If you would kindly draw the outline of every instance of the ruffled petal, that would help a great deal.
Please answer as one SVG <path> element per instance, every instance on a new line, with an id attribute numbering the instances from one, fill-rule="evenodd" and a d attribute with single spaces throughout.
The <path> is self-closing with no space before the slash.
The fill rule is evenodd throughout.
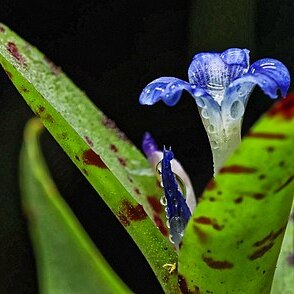
<path id="1" fill-rule="evenodd" d="M 267 58 L 256 61 L 252 64 L 248 72 L 251 76 L 255 78 L 255 84 L 258 84 L 264 92 L 272 98 L 278 98 L 277 92 L 278 88 L 281 92 L 283 97 L 286 97 L 290 84 L 290 75 L 288 70 L 285 65 L 281 62 L 274 59 Z M 253 78 L 249 80 L 254 80 Z"/>
<path id="2" fill-rule="evenodd" d="M 231 83 L 225 93 L 225 98 L 222 102 L 221 106 L 223 117 L 227 120 L 236 120 L 242 117 L 249 96 L 256 84 L 263 90 L 265 94 L 272 98 L 277 98 L 278 96 L 277 91 L 280 90 L 283 96 L 286 96 L 290 83 L 290 76 L 288 71 L 284 64 L 277 60 L 273 59 L 261 59 L 253 64 L 250 68 L 247 74 Z"/>
<path id="3" fill-rule="evenodd" d="M 138 101 L 142 104 L 148 105 L 152 105 L 161 100 L 168 106 L 174 106 L 179 100 L 182 94 L 182 91 L 185 90 L 192 94 L 194 93 L 189 83 L 177 78 L 171 77 L 162 77 L 153 81 L 146 86 L 143 90 Z"/>
<path id="4" fill-rule="evenodd" d="M 232 48 L 230 48 L 220 54 L 221 59 L 228 65 L 237 65 L 241 68 L 239 69 L 247 69 L 248 71 L 249 65 L 249 55 L 250 51 L 246 49 Z M 237 76 L 239 76 L 239 74 L 234 75 Z"/>
<path id="5" fill-rule="evenodd" d="M 249 51 L 246 49 L 231 48 L 221 53 L 202 53 L 195 55 L 191 64 L 188 70 L 188 74 L 190 83 L 202 88 L 206 90 L 213 98 L 216 101 L 220 104 L 223 99 L 226 87 L 235 79 L 240 77 L 249 70 Z"/>
<path id="6" fill-rule="evenodd" d="M 172 171 L 180 178 L 185 186 L 186 202 L 191 212 L 193 212 L 195 208 L 196 204 L 196 199 L 192 184 L 190 179 L 188 175 L 185 171 L 180 162 L 175 159 L 174 158 L 171 162 Z M 150 164 L 155 171 L 157 166 L 157 165 L 163 158 L 163 151 L 159 150 L 157 144 L 153 138 L 150 133 L 146 132 L 143 137 L 142 144 L 142 149 L 147 157 Z"/>

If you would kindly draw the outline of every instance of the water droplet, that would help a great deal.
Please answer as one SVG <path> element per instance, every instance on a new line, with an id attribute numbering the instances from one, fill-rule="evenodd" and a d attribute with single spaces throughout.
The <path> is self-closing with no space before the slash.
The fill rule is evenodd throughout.
<path id="1" fill-rule="evenodd" d="M 209 133 L 213 133 L 215 130 L 215 129 L 214 125 L 211 124 L 207 126 L 207 130 Z"/>
<path id="2" fill-rule="evenodd" d="M 168 219 L 166 222 L 167 229 L 168 228 L 170 228 L 170 224 Z"/>
<path id="3" fill-rule="evenodd" d="M 202 108 L 201 114 L 203 118 L 208 119 L 209 117 L 207 110 L 203 109 Z"/>
<path id="4" fill-rule="evenodd" d="M 202 108 L 205 107 L 205 103 L 203 99 L 199 97 L 196 97 L 196 102 L 198 106 Z"/>
<path id="5" fill-rule="evenodd" d="M 239 100 L 235 100 L 232 104 L 231 106 L 230 113 L 232 119 L 239 119 L 244 113 L 244 107 L 243 103 Z"/>
<path id="6" fill-rule="evenodd" d="M 167 204 L 167 200 L 165 196 L 163 195 L 160 199 L 160 203 L 164 206 L 168 205 Z"/>
<path id="7" fill-rule="evenodd" d="M 211 148 L 214 149 L 218 149 L 219 147 L 217 142 L 213 140 L 209 143 L 211 144 Z"/>

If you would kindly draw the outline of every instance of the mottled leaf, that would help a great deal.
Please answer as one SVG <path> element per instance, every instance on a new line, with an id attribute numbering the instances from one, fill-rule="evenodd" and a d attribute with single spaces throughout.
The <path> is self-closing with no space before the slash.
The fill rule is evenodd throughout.
<path id="1" fill-rule="evenodd" d="M 41 293 L 55 294 L 74 293 L 133 293 L 123 283 L 113 271 L 98 251 L 60 195 L 50 176 L 40 151 L 38 139 L 39 133 L 43 126 L 37 119 L 33 119 L 28 124 L 25 131 L 24 142 L 21 154 L 20 169 L 20 179 L 24 211 L 28 218 L 30 231 L 36 255 L 39 281 L 39 288 Z"/>
<path id="2" fill-rule="evenodd" d="M 293 198 L 294 186 L 294 94 L 285 99 L 278 102 L 250 131 L 234 154 L 230 158 L 213 181 L 209 184 L 186 229 L 179 255 L 179 281 L 183 293 L 250 293 L 270 293 L 272 281 Z"/>
<path id="3" fill-rule="evenodd" d="M 272 284 L 271 294 L 279 294 L 281 293 L 286 294 L 290 294 L 294 293 L 294 203 L 293 201 L 292 209 L 288 223 L 285 233 L 282 245 L 280 254 L 278 259 L 277 266 L 274 276 L 273 285 Z"/>
<path id="4" fill-rule="evenodd" d="M 168 234 L 164 220 L 164 212 L 159 203 L 159 199 L 162 193 L 155 177 L 145 158 L 116 126 L 114 122 L 101 113 L 82 91 L 78 89 L 66 75 L 58 67 L 35 48 L 22 39 L 4 25 L 0 23 L 0 62 L 9 77 L 30 107 L 69 156 L 104 200 L 137 244 L 151 266 L 164 289 L 171 292 L 176 286 L 176 274 L 170 276 L 162 266 L 166 263 L 172 263 L 176 261 L 177 257 L 174 249 L 166 238 Z M 158 228 L 153 225 L 152 221 L 156 224 Z"/>

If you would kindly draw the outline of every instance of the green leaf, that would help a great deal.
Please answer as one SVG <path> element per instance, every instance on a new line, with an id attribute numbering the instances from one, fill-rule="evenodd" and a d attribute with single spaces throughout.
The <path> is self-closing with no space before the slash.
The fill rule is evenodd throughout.
<path id="1" fill-rule="evenodd" d="M 176 262 L 177 256 L 167 237 L 168 233 L 165 223 L 164 211 L 159 204 L 159 200 L 162 193 L 147 161 L 143 156 L 126 138 L 113 122 L 98 110 L 82 91 L 78 89 L 62 71 L 40 52 L 17 35 L 4 25 L 0 23 L 0 63 L 13 83 L 24 98 L 27 103 L 40 119 L 45 126 L 107 204 L 131 236 L 146 258 L 156 275 L 165 291 L 172 293 L 177 289 L 177 274 L 169 275 L 163 264 Z M 153 225 L 154 221 L 158 228 Z"/>
<path id="2" fill-rule="evenodd" d="M 272 284 L 271 294 L 275 294 L 286 293 L 290 294 L 294 292 L 293 286 L 294 284 L 294 202 L 292 203 L 292 209 L 284 237 L 280 254 L 278 259 L 277 266 L 274 276 L 273 285 Z"/>
<path id="3" fill-rule="evenodd" d="M 20 177 L 24 211 L 28 217 L 31 235 L 37 259 L 37 264 L 39 280 L 39 285 L 41 293 L 133 293 L 123 283 L 113 271 L 97 250 L 69 208 L 61 197 L 49 174 L 41 153 L 38 140 L 39 134 L 43 126 L 38 119 L 31 119 L 25 130 L 24 143 L 21 154 L 20 169 Z"/>
<path id="4" fill-rule="evenodd" d="M 206 293 L 269 293 L 276 265 L 293 198 L 294 186 L 294 96 L 289 96 L 288 98 L 278 102 L 271 111 L 260 120 L 245 138 L 237 150 L 222 168 L 214 181 L 210 182 L 186 229 L 179 255 L 179 279 L 183 292 Z"/>

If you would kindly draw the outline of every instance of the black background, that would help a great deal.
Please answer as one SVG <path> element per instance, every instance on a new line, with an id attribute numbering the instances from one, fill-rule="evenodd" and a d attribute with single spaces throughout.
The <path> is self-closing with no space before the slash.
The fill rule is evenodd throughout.
<path id="1" fill-rule="evenodd" d="M 294 17 L 294 4 L 289 0 L 276 1 L 272 0 L 209 1 L 162 0 L 138 1 L 125 0 L 99 1 L 74 0 L 69 3 L 60 0 L 37 2 L 0 0 L 0 20 L 38 48 L 63 69 L 79 87 L 83 89 L 99 108 L 115 121 L 135 144 L 140 147 L 142 135 L 146 130 L 151 131 L 160 145 L 172 146 L 175 153 L 190 175 L 198 196 L 212 175 L 212 160 L 208 142 L 193 100 L 186 93 L 176 108 L 168 108 L 160 103 L 152 107 L 143 107 L 138 104 L 138 95 L 147 83 L 160 76 L 175 76 L 186 80 L 188 66 L 192 56 L 199 51 L 222 50 L 232 47 L 250 48 L 252 61 L 265 57 L 271 57 L 282 60 L 293 73 Z M 28 235 L 25 218 L 21 210 L 18 183 L 18 159 L 24 124 L 33 114 L 19 95 L 1 69 L 0 74 L 0 146 L 1 150 L 0 171 L 0 293 L 38 293 L 35 262 Z M 59 189 L 99 249 L 123 280 L 137 293 L 161 293 L 160 287 L 144 259 L 130 238 L 95 192 L 50 136 L 45 133 L 42 143 L 51 170 Z M 272 101 L 256 89 L 247 106 L 243 128 L 244 133 L 262 113 L 271 105 Z"/>

